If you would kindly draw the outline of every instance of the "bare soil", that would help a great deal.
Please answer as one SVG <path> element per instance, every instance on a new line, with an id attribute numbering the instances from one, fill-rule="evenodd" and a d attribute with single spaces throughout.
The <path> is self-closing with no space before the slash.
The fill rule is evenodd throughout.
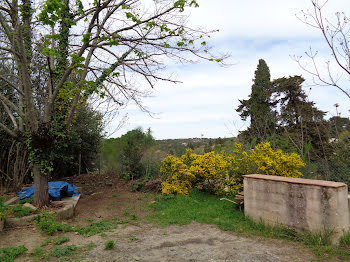
<path id="1" fill-rule="evenodd" d="M 113 218 L 128 219 L 129 223 L 121 225 L 114 231 L 89 237 L 80 236 L 73 232 L 56 234 L 53 238 L 62 235 L 69 237 L 70 241 L 64 244 L 70 245 L 75 244 L 79 250 L 71 257 L 72 261 L 197 261 L 296 261 L 312 261 L 315 257 L 311 250 L 299 244 L 288 241 L 254 237 L 240 236 L 233 232 L 223 231 L 212 225 L 194 223 L 184 226 L 171 226 L 164 228 L 146 222 L 145 217 L 151 212 L 147 205 L 154 200 L 154 193 L 131 192 L 132 182 L 126 182 L 113 175 L 96 176 L 92 175 L 80 175 L 64 180 L 77 186 L 80 190 L 82 195 L 77 206 L 75 218 L 66 222 L 75 225 L 86 225 L 93 219 L 97 221 L 102 218 L 112 219 Z M 26 227 L 7 229 L 0 233 L 0 248 L 23 245 L 28 249 L 28 253 L 32 252 L 34 248 L 38 248 L 43 241 L 50 237 L 35 226 Z M 115 248 L 111 250 L 105 250 L 105 242 L 109 240 L 114 240 Z M 37 261 L 34 257 L 22 256 L 15 261 Z M 48 261 L 60 261 L 59 259 L 50 257 Z M 95 243 L 94 247 L 89 247 L 89 243 Z M 130 218 L 130 214 L 134 214 L 134 219 Z"/>

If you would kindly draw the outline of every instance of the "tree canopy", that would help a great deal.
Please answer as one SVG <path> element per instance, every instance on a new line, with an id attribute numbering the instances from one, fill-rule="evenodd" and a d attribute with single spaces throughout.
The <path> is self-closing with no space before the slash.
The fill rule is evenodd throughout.
<path id="1" fill-rule="evenodd" d="M 10 124 L 0 121 L 0 127 L 12 137 L 25 143 L 29 152 L 29 158 L 34 175 L 35 191 L 34 203 L 42 207 L 48 203 L 47 182 L 47 174 L 52 171 L 52 154 L 49 149 L 68 133 L 76 116 L 77 109 L 92 95 L 101 97 L 110 96 L 120 107 L 131 100 L 142 108 L 141 98 L 148 93 L 144 86 L 153 87 L 157 81 L 177 82 L 160 72 L 171 58 L 181 62 L 188 62 L 198 58 L 221 63 L 223 58 L 213 55 L 208 48 L 206 38 L 210 32 L 192 28 L 186 24 L 185 8 L 198 7 L 197 1 L 177 0 L 152 1 L 130 0 L 82 1 L 58 0 L 34 1 L 26 0 L 9 2 L 0 0 L 0 60 L 6 69 L 0 74 L 0 78 L 10 86 L 11 92 L 0 92 L 0 102 Z"/>

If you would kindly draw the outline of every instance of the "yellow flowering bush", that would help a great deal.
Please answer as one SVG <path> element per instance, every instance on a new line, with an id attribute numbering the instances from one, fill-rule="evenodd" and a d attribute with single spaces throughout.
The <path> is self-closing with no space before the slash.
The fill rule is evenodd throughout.
<path id="1" fill-rule="evenodd" d="M 214 152 L 210 152 L 203 155 L 197 155 L 194 160 L 193 160 L 189 169 L 190 173 L 194 175 L 195 179 L 194 186 L 200 190 L 206 191 L 211 193 L 222 194 L 224 193 L 224 189 L 226 185 L 226 179 L 228 179 L 228 163 L 224 157 L 220 154 L 215 154 Z"/>
<path id="2" fill-rule="evenodd" d="M 241 144 L 236 144 L 232 156 L 225 153 L 218 154 L 211 152 L 202 155 L 194 154 L 189 148 L 181 158 L 169 156 L 162 161 L 161 173 L 163 176 L 162 189 L 162 193 L 166 195 L 173 193 L 187 195 L 190 189 L 194 187 L 200 190 L 220 195 L 231 194 L 237 194 L 243 187 L 243 175 L 253 173 L 291 177 L 301 177 L 302 175 L 298 169 L 305 165 L 300 156 L 294 153 L 290 154 L 284 153 L 280 150 L 274 151 L 268 142 L 259 144 L 253 149 L 246 152 Z"/>
<path id="3" fill-rule="evenodd" d="M 306 165 L 302 160 L 298 154 L 294 153 L 289 154 L 285 153 L 281 150 L 273 151 L 269 142 L 264 143 L 258 144 L 255 148 L 250 150 L 249 161 L 253 168 L 254 173 L 270 175 L 290 177 L 298 178 L 302 177 L 302 173 L 298 169 Z"/>
<path id="4" fill-rule="evenodd" d="M 162 194 L 166 195 L 175 193 L 184 195 L 188 195 L 189 191 L 192 187 L 192 181 L 195 177 L 188 171 L 188 166 L 183 163 L 179 158 L 173 156 L 169 156 L 162 161 L 162 165 L 160 171 L 164 178 L 162 184 Z"/>

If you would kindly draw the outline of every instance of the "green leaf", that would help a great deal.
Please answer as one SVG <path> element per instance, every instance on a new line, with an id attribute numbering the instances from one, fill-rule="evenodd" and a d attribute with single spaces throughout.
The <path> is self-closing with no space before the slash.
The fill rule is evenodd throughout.
<path id="1" fill-rule="evenodd" d="M 85 43 L 89 43 L 90 39 L 91 39 L 92 33 L 87 33 L 83 35 L 83 40 L 81 40 Z"/>

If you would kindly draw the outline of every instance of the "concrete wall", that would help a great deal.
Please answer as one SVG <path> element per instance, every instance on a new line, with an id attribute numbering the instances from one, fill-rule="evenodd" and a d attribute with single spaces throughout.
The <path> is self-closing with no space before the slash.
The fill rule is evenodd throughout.
<path id="1" fill-rule="evenodd" d="M 348 188 L 346 184 L 336 182 L 326 181 L 263 175 L 246 175 L 244 178 L 244 209 L 245 215 L 258 222 L 262 219 L 263 222 L 273 225 L 282 224 L 299 231 L 310 231 L 314 233 L 318 233 L 324 230 L 334 230 L 333 241 L 336 242 L 349 228 Z"/>

